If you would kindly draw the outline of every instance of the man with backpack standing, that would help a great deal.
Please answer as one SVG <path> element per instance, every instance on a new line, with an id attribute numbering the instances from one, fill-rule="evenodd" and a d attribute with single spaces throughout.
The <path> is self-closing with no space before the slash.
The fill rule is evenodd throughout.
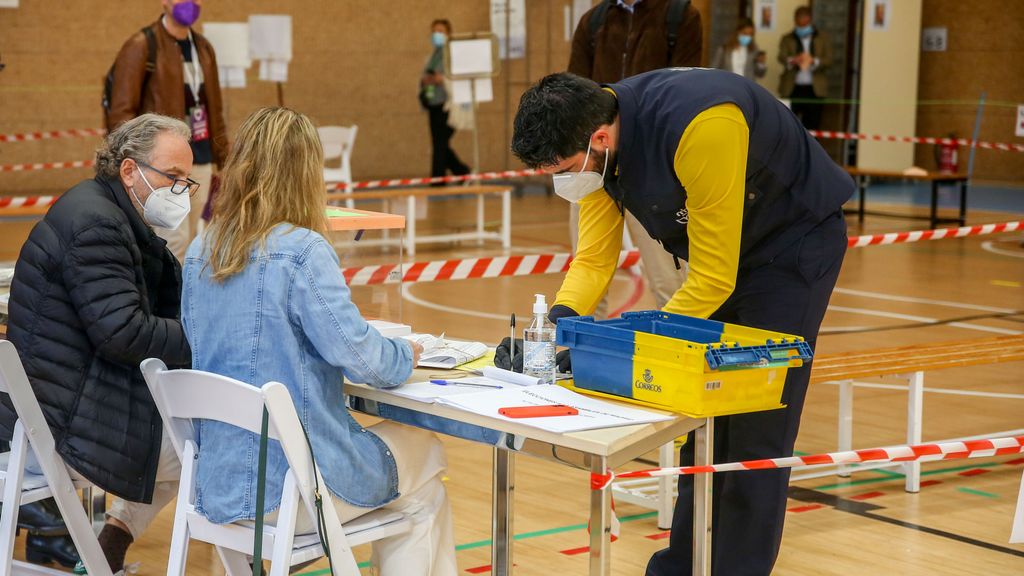
<path id="1" fill-rule="evenodd" d="M 168 247 L 179 261 L 183 260 L 186 249 L 199 230 L 200 218 L 210 193 L 214 164 L 220 167 L 227 157 L 228 145 L 215 53 L 210 42 L 191 28 L 199 17 L 202 0 L 161 0 L 163 11 L 158 20 L 132 36 L 125 42 L 107 76 L 103 103 L 108 131 L 144 113 L 151 112 L 183 119 L 190 126 L 192 134 L 191 143 L 194 160 L 192 179 L 200 184 L 198 191 L 191 197 L 191 207 L 188 218 L 175 230 L 155 228 L 158 235 L 167 241 Z"/>
<path id="2" fill-rule="evenodd" d="M 701 65 L 703 45 L 701 14 L 688 0 L 603 0 L 582 16 L 574 34 L 568 72 L 593 80 L 600 84 L 617 82 L 634 75 L 665 67 L 695 67 Z M 685 279 L 685 270 L 648 234 L 634 217 L 627 213 L 626 222 L 632 242 L 639 249 L 645 278 L 659 308 L 664 307 Z M 570 210 L 570 235 L 575 253 L 578 233 L 579 207 L 572 203 Z M 596 312 L 598 316 L 607 316 L 607 300 L 602 300 Z"/>

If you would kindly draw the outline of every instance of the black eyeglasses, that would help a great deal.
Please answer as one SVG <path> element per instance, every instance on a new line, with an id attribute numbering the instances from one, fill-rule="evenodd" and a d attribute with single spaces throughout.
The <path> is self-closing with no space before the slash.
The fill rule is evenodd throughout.
<path id="1" fill-rule="evenodd" d="M 194 195 L 200 187 L 199 183 L 189 178 L 183 179 L 157 169 L 152 166 L 140 161 L 134 160 L 137 164 L 158 174 L 172 181 L 171 190 L 172 194 L 182 194 L 187 192 L 190 196 Z"/>

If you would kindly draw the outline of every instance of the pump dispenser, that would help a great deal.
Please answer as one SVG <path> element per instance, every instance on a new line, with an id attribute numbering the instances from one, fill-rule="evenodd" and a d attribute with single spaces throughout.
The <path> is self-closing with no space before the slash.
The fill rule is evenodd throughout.
<path id="1" fill-rule="evenodd" d="M 555 358 L 556 346 L 555 342 L 556 334 L 555 326 L 547 318 L 548 310 L 544 294 L 536 294 L 533 306 L 533 320 L 530 326 L 524 330 L 524 361 L 523 365 L 524 373 L 541 379 L 542 384 L 554 384 L 555 380 L 556 365 Z"/>

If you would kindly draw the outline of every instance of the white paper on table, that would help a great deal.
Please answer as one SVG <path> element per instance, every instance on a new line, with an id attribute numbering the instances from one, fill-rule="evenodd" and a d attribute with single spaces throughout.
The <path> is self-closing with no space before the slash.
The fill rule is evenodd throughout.
<path id="1" fill-rule="evenodd" d="M 239 67 L 230 67 L 218 66 L 219 70 L 219 80 L 221 88 L 243 88 L 247 87 L 246 69 Z"/>
<path id="2" fill-rule="evenodd" d="M 292 20 L 290 15 L 251 15 L 248 22 L 249 30 L 249 58 L 256 60 L 282 60 L 286 62 L 292 60 Z"/>
<path id="3" fill-rule="evenodd" d="M 454 395 L 437 399 L 437 402 L 481 415 L 497 418 L 557 433 L 562 433 L 639 424 L 670 420 L 672 416 L 624 406 L 585 396 L 556 385 L 508 388 L 471 394 Z M 571 406 L 579 411 L 578 415 L 512 419 L 499 414 L 498 409 L 510 407 L 551 405 L 556 404 Z"/>
<path id="4" fill-rule="evenodd" d="M 481 371 L 484 376 L 501 382 L 505 382 L 522 386 L 533 386 L 542 384 L 540 378 L 535 377 L 520 373 L 514 372 L 493 366 L 485 366 Z"/>
<path id="5" fill-rule="evenodd" d="M 454 76 L 467 75 L 487 75 L 493 73 L 492 56 L 492 39 L 467 39 L 465 40 L 453 40 L 449 42 L 450 74 Z"/>
<path id="6" fill-rule="evenodd" d="M 251 59 L 249 55 L 249 47 L 250 41 L 248 24 L 244 22 L 238 23 L 228 23 L 211 22 L 203 24 L 203 34 L 211 43 L 215 51 L 218 66 L 226 68 L 247 68 L 251 66 Z"/>
<path id="7" fill-rule="evenodd" d="M 477 103 L 493 101 L 493 84 L 491 78 L 478 78 L 471 80 L 455 80 L 451 82 L 452 91 L 451 96 L 453 104 L 468 104 L 473 102 L 474 98 L 473 90 L 475 89 L 475 99 Z"/>
<path id="8" fill-rule="evenodd" d="M 452 385 L 439 385 L 428 382 L 417 382 L 415 383 L 407 383 L 395 388 L 389 389 L 388 392 L 398 396 L 426 403 L 434 403 L 440 399 L 467 394 L 478 394 L 484 392 L 493 392 L 484 388 Z M 453 381 L 474 381 L 477 379 L 460 379 Z M 496 386 L 501 384 L 495 381 Z M 499 391 L 497 388 L 492 391 Z"/>
<path id="9" fill-rule="evenodd" d="M 288 61 L 266 60 L 260 60 L 259 79 L 272 82 L 287 82 L 288 76 Z"/>

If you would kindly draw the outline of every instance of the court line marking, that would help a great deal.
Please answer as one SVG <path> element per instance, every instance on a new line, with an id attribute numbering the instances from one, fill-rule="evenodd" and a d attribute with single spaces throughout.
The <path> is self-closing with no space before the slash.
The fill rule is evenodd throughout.
<path id="1" fill-rule="evenodd" d="M 832 311 L 905 320 L 924 324 L 925 325 L 943 323 L 941 319 L 933 318 L 924 316 L 914 315 L 852 307 L 829 305 L 827 309 Z M 967 329 L 1007 335 L 1017 335 L 1024 334 L 1024 332 L 1020 331 L 963 322 L 953 322 L 948 324 L 949 326 Z"/>
<path id="2" fill-rule="evenodd" d="M 835 287 L 834 293 L 900 302 L 926 304 L 999 313 L 1011 313 L 1019 311 L 1015 309 L 987 306 L 944 300 L 940 300 L 925 298 L 875 292 L 839 287 Z"/>
<path id="3" fill-rule="evenodd" d="M 1010 399 L 1024 399 L 1024 394 L 961 390 L 962 389 L 948 389 L 925 387 L 921 390 L 925 392 L 952 395 L 971 396 Z M 858 381 L 853 384 L 857 387 L 906 391 L 909 387 L 900 385 L 873 383 L 863 383 Z M 829 381 L 822 384 L 838 386 L 840 382 L 835 382 Z"/>
<path id="4" fill-rule="evenodd" d="M 995 254 L 1019 258 L 1024 258 L 1024 253 L 1015 252 L 999 248 L 996 247 L 992 241 L 986 241 L 981 244 L 982 249 Z"/>

